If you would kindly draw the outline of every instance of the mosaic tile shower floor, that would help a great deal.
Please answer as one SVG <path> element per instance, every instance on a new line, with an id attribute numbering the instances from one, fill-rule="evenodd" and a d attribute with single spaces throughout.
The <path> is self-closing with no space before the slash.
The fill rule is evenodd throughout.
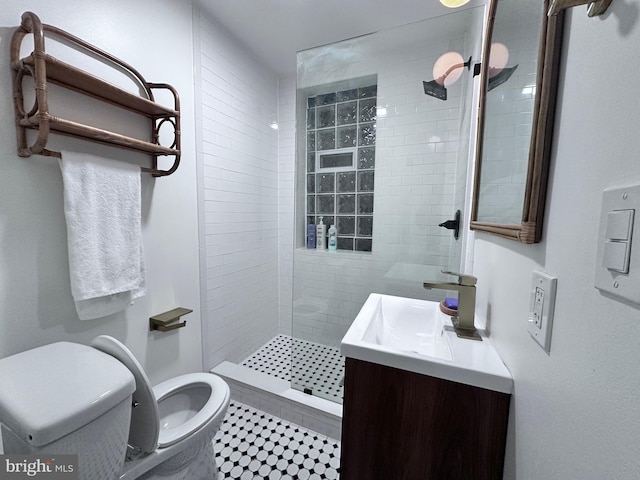
<path id="1" fill-rule="evenodd" d="M 214 440 L 214 450 L 219 471 L 217 480 L 339 480 L 338 470 L 340 459 L 340 443 L 327 437 L 238 402 L 232 401 L 224 420 Z"/>
<path id="2" fill-rule="evenodd" d="M 289 381 L 293 380 L 294 388 L 304 391 L 308 389 L 315 395 L 342 404 L 343 394 L 344 360 L 338 349 L 282 335 L 278 335 L 241 363 L 242 365 L 278 378 Z M 292 369 L 292 355 L 294 360 Z"/>

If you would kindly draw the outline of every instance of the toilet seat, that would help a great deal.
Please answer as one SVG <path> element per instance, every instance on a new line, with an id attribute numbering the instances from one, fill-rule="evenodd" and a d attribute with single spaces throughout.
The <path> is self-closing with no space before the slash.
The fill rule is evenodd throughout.
<path id="1" fill-rule="evenodd" d="M 127 367 L 135 379 L 136 389 L 132 397 L 131 417 L 128 442 L 130 446 L 139 448 L 142 452 L 151 453 L 157 449 L 159 434 L 159 414 L 157 402 L 150 382 L 141 365 L 126 346 L 111 336 L 102 335 L 93 339 L 90 345 L 95 348 L 114 357 Z"/>
<path id="2" fill-rule="evenodd" d="M 200 388 L 205 387 L 210 390 L 203 406 L 190 418 L 174 427 L 164 428 L 160 427 L 158 442 L 158 447 L 163 448 L 175 444 L 203 427 L 222 410 L 227 407 L 228 388 L 225 382 L 221 378 L 209 373 L 191 373 L 172 378 L 152 388 L 159 405 L 173 394 L 193 388 Z"/>
<path id="3" fill-rule="evenodd" d="M 181 375 L 167 380 L 153 387 L 140 364 L 127 347 L 113 337 L 102 335 L 92 339 L 91 346 L 114 357 L 126 366 L 135 378 L 136 388 L 132 399 L 131 420 L 128 444 L 150 454 L 158 448 L 164 448 L 177 443 L 204 427 L 222 410 L 227 408 L 229 392 L 227 384 L 221 378 L 209 373 L 193 373 Z M 182 421 L 176 421 L 174 426 L 162 428 L 159 405 L 177 394 L 204 387 L 205 391 L 200 395 L 201 401 L 199 406 L 188 409 L 196 412 Z"/>

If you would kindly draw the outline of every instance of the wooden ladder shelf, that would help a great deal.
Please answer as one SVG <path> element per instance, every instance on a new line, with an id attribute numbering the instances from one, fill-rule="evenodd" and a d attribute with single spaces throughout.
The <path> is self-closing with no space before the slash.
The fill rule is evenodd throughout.
<path id="1" fill-rule="evenodd" d="M 147 82 L 137 70 L 114 56 L 58 28 L 41 23 L 37 15 L 31 12 L 24 12 L 21 25 L 14 33 L 11 40 L 11 68 L 13 72 L 13 90 L 19 157 L 29 157 L 35 154 L 60 157 L 61 153 L 46 149 L 49 133 L 56 133 L 152 155 L 152 164 L 150 168 L 143 167 L 142 171 L 150 173 L 154 176 L 167 176 L 177 170 L 180 160 L 180 110 L 179 97 L 175 89 L 168 84 Z M 150 124 L 150 140 L 139 139 L 54 116 L 48 110 L 48 82 L 122 108 L 145 117 Z M 45 52 L 45 32 L 62 38 L 90 54 L 96 55 L 115 68 L 125 71 L 136 79 L 144 91 L 144 96 L 128 92 L 87 72 L 61 61 Z M 35 90 L 35 104 L 28 110 L 24 107 L 23 80 L 25 75 L 33 77 Z M 174 107 L 170 108 L 155 102 L 153 92 L 157 89 L 169 90 L 174 100 Z M 173 144 L 167 147 L 159 144 L 160 128 L 167 123 L 173 126 L 174 136 Z M 22 42 L 26 34 L 33 34 L 34 52 L 23 58 L 19 58 Z M 174 156 L 173 165 L 166 170 L 158 169 L 158 156 Z M 27 129 L 36 130 L 38 135 L 32 145 L 27 145 Z"/>

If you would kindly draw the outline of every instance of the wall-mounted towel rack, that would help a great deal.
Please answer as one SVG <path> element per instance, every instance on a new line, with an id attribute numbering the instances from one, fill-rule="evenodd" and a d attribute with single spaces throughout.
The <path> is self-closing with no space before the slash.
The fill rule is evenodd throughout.
<path id="1" fill-rule="evenodd" d="M 177 169 L 180 161 L 180 112 L 179 97 L 175 89 L 168 84 L 147 82 L 136 69 L 112 55 L 65 31 L 53 26 L 41 23 L 37 15 L 26 11 L 22 16 L 21 26 L 15 31 L 11 39 L 10 58 L 13 75 L 13 88 L 19 157 L 28 157 L 34 154 L 57 157 L 61 157 L 61 153 L 46 149 L 49 133 L 57 133 L 152 155 L 152 166 L 141 170 L 156 176 L 170 175 Z M 146 141 L 54 116 L 49 111 L 47 86 L 49 82 L 139 114 L 150 122 L 150 138 Z M 129 74 L 139 82 L 145 96 L 131 93 L 45 53 L 45 32 L 57 36 Z M 34 78 L 35 102 L 32 108 L 24 108 L 23 80 L 26 75 Z M 174 107 L 170 108 L 154 102 L 153 89 L 167 90 L 173 95 Z M 173 144 L 167 147 L 159 144 L 160 129 L 167 123 L 173 126 L 174 134 Z M 29 55 L 20 59 L 21 45 L 26 34 L 33 34 L 34 51 Z M 173 165 L 166 170 L 158 169 L 158 156 L 174 156 Z M 27 144 L 27 129 L 37 130 L 37 137 L 31 146 Z"/>

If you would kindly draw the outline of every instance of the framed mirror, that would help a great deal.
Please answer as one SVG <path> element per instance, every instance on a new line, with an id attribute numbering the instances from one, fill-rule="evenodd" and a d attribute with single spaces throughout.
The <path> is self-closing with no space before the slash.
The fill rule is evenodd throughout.
<path id="1" fill-rule="evenodd" d="M 528 0 L 524 1 L 492 0 L 490 7 L 483 54 L 478 132 L 473 201 L 470 228 L 529 244 L 541 241 L 551 144 L 562 36 L 563 13 L 547 18 L 549 1 Z"/>

